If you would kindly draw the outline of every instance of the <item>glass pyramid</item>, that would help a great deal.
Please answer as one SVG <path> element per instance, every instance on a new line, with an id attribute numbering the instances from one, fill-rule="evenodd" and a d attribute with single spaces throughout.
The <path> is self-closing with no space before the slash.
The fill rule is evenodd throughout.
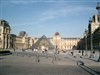
<path id="1" fill-rule="evenodd" d="M 33 43 L 32 49 L 44 50 L 43 49 L 51 50 L 55 49 L 55 47 L 44 34 L 34 45 Z"/>

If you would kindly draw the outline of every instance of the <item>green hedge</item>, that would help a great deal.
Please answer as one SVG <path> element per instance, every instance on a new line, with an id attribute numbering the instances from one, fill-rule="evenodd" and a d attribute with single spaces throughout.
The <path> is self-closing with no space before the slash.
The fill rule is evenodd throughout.
<path id="1" fill-rule="evenodd" d="M 12 54 L 10 51 L 6 50 L 0 49 L 0 55 L 7 55 Z"/>
<path id="2" fill-rule="evenodd" d="M 0 53 L 10 53 L 10 51 L 0 51 Z"/>

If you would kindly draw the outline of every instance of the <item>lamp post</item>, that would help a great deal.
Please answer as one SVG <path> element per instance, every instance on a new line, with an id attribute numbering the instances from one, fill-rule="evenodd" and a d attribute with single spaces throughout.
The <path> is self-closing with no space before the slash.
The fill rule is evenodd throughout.
<path id="1" fill-rule="evenodd" d="M 55 54 L 57 54 L 57 34 L 56 36 L 56 49 L 55 47 L 56 51 L 55 49 Z"/>
<path id="2" fill-rule="evenodd" d="M 87 34 L 88 32 L 85 28 L 84 38 L 85 36 L 85 46 L 86 52 L 85 56 L 88 56 L 87 51 Z"/>
<path id="3" fill-rule="evenodd" d="M 99 44 L 99 57 L 97 61 L 99 62 L 100 60 L 100 42 Z"/>
<path id="4" fill-rule="evenodd" d="M 55 60 L 56 61 L 57 49 L 57 35 L 55 35 L 55 47 L 54 56 L 52 62 L 52 64 Z"/>
<path id="5" fill-rule="evenodd" d="M 91 49 L 90 54 L 90 59 L 93 55 L 93 42 L 92 31 L 92 25 L 91 27 L 90 31 L 91 29 L 90 36 L 90 45 Z M 91 26 L 92 20 L 92 19 L 90 18 L 89 23 Z"/>
<path id="6" fill-rule="evenodd" d="M 100 14 L 100 3 L 98 1 L 97 5 L 96 9 L 97 9 L 99 16 Z"/>

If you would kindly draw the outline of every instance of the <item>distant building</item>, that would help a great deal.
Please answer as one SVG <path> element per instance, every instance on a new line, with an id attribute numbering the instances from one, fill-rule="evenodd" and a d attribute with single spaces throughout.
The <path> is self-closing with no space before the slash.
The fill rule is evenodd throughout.
<path id="1" fill-rule="evenodd" d="M 59 33 L 57 31 L 51 40 L 52 42 L 58 49 L 63 50 L 68 50 L 77 49 L 77 44 L 80 40 L 80 38 L 72 38 L 74 37 L 70 38 L 65 38 L 61 37 Z M 76 48 L 75 49 L 75 47 L 76 47 Z"/>
<path id="2" fill-rule="evenodd" d="M 8 22 L 4 20 L 0 20 L 0 48 L 7 49 L 29 49 L 33 44 L 34 40 L 30 37 L 29 38 L 25 31 L 21 31 L 18 36 L 14 34 L 11 34 L 11 28 Z"/>
<path id="3" fill-rule="evenodd" d="M 48 39 L 52 44 L 53 46 L 54 44 L 55 49 L 61 50 L 64 51 L 68 50 L 77 49 L 77 43 L 79 42 L 81 38 L 64 38 L 60 36 L 59 32 L 56 32 L 54 36 L 52 38 L 48 38 Z M 35 42 L 34 43 L 36 43 L 39 39 L 39 37 L 37 41 L 37 38 L 36 40 L 34 39 Z M 33 45 L 34 45 L 35 44 L 33 44 Z M 41 44 L 41 46 L 42 46 L 42 45 Z M 46 46 L 46 48 L 47 48 L 47 47 Z M 38 49 L 38 48 L 37 47 L 37 49 Z"/>
<path id="4" fill-rule="evenodd" d="M 11 43 L 10 41 L 11 45 L 11 48 L 14 49 L 15 49 L 16 43 L 16 35 L 15 34 L 11 34 L 11 41 L 10 39 Z"/>
<path id="5" fill-rule="evenodd" d="M 46 36 L 43 36 L 42 39 L 40 38 L 33 38 L 29 37 L 25 31 L 23 31 L 19 32 L 19 35 L 12 34 L 10 33 L 11 29 L 7 21 L 3 20 L 0 20 L 0 48 L 9 49 L 28 49 L 32 48 L 33 45 L 37 43 L 36 42 L 39 40 L 39 41 L 37 44 L 39 44 L 39 43 L 42 44 L 42 45 L 39 45 L 39 48 L 39 49 L 43 47 L 40 47 L 40 46 L 44 46 L 43 45 L 44 44 L 48 44 L 46 45 L 45 45 L 47 50 L 48 49 L 54 49 L 55 48 L 61 50 L 65 50 L 63 51 L 68 50 L 77 49 L 77 43 L 79 42 L 80 38 L 64 38 L 60 36 L 59 32 L 56 32 L 54 36 L 51 38 L 46 38 Z M 41 43 L 40 40 L 41 41 L 43 42 Z M 34 46 L 37 47 L 37 46 L 38 45 Z"/>
<path id="6" fill-rule="evenodd" d="M 33 45 L 34 41 L 30 36 L 29 38 L 25 31 L 21 31 L 17 37 L 16 35 L 15 48 L 16 49 L 28 49 Z"/>

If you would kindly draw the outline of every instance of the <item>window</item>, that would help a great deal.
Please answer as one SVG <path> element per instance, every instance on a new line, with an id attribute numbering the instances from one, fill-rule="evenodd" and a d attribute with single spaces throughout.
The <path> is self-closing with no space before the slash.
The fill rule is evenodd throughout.
<path id="1" fill-rule="evenodd" d="M 1 27 L 0 29 L 0 34 L 1 32 Z"/>
<path id="2" fill-rule="evenodd" d="M 95 22 L 95 16 L 93 16 L 93 22 Z"/>

